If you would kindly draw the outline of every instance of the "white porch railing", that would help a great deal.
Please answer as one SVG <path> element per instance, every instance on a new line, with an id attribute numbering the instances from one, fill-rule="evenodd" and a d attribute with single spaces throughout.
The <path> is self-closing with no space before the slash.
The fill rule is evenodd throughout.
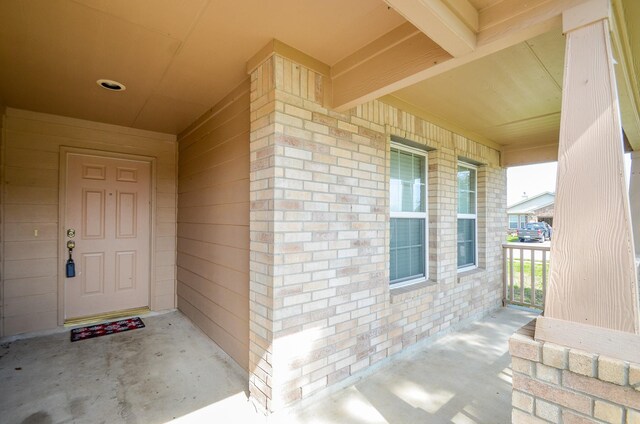
<path id="1" fill-rule="evenodd" d="M 544 302 L 549 271 L 550 252 L 550 246 L 519 243 L 504 243 L 503 248 L 503 305 L 511 304 L 544 310 Z"/>

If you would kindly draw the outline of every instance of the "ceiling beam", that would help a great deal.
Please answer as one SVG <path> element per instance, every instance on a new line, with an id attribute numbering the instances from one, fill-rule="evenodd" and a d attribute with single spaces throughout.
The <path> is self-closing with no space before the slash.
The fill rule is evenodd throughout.
<path id="1" fill-rule="evenodd" d="M 418 29 L 408 22 L 399 26 L 373 41 L 335 64 L 331 68 L 331 77 L 334 79 L 339 77 L 345 73 L 361 65 L 372 58 L 383 53 L 388 50 L 392 49 L 407 40 L 421 33 Z"/>
<path id="2" fill-rule="evenodd" d="M 472 51 L 459 56 L 451 55 L 442 46 L 425 36 L 421 38 L 412 32 L 411 25 L 407 23 L 383 36 L 336 64 L 331 71 L 333 82 L 333 108 L 339 111 L 343 111 L 362 103 L 391 93 L 460 66 L 530 39 L 551 30 L 561 31 L 562 23 L 561 15 L 563 11 L 582 3 L 587 0 L 504 0 L 478 13 L 478 28 L 475 47 Z M 396 0 L 400 3 L 435 4 L 432 0 Z M 461 25 L 463 21 L 456 17 L 462 13 L 454 7 L 451 12 Z M 444 5 L 444 1 L 449 5 L 458 4 L 457 0 L 442 0 L 436 3 Z M 400 32 L 407 38 L 398 37 Z M 395 59 L 399 62 L 388 62 Z"/>
<path id="3" fill-rule="evenodd" d="M 421 32 L 407 23 L 371 43 L 335 65 L 331 68 L 333 99 L 333 107 L 339 110 L 344 110 L 420 81 L 421 72 L 451 59 L 452 56 Z"/>
<path id="4" fill-rule="evenodd" d="M 558 160 L 558 150 L 559 146 L 558 142 L 551 142 L 553 143 L 539 144 L 534 144 L 507 146 L 503 146 L 501 152 L 501 167 L 508 167 L 554 162 Z"/>
<path id="5" fill-rule="evenodd" d="M 453 3 L 458 7 L 457 11 L 462 14 L 475 25 L 475 30 L 470 28 L 450 7 L 441 0 L 385 0 L 386 3 L 454 57 L 462 56 L 469 53 L 475 49 L 478 14 L 476 10 L 468 4 L 467 0 L 459 0 Z"/>
<path id="6" fill-rule="evenodd" d="M 475 7 L 467 0 L 446 0 L 446 1 L 453 12 L 475 33 L 477 33 L 479 29 L 479 14 Z"/>

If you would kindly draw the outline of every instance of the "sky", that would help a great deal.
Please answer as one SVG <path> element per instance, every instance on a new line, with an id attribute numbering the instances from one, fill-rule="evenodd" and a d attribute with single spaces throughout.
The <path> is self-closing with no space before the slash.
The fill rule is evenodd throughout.
<path id="1" fill-rule="evenodd" d="M 507 168 L 507 204 L 510 205 L 524 199 L 523 192 L 529 197 L 548 191 L 551 192 L 556 192 L 557 161 L 550 163 Z M 630 154 L 624 154 L 626 179 L 628 188 L 630 170 Z"/>

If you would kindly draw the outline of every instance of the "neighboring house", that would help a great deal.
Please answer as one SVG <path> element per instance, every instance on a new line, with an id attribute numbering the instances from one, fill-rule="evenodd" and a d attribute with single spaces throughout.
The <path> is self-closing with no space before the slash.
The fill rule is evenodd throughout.
<path id="1" fill-rule="evenodd" d="M 570 286 L 547 291 L 547 318 L 633 332 L 633 254 L 628 203 L 621 174 L 623 135 L 629 149 L 640 150 L 638 74 L 640 13 L 637 0 L 534 0 L 525 2 L 494 0 L 428 1 L 373 0 L 273 1 L 62 1 L 0 1 L 1 240 L 0 337 L 50 329 L 96 317 L 178 308 L 247 371 L 250 397 L 266 411 L 274 411 L 319 392 L 355 380 L 395 354 L 491 312 L 502 304 L 503 243 L 506 225 L 506 167 L 560 159 L 555 224 L 569 236 L 556 246 L 551 283 Z M 69 240 L 75 241 L 76 276 L 68 279 L 64 272 Z M 591 250 L 594 232 L 604 249 Z M 535 397 L 553 391 L 536 388 Z"/>
<path id="2" fill-rule="evenodd" d="M 508 217 L 509 229 L 512 230 L 525 227 L 526 223 L 531 222 L 546 222 L 553 227 L 553 211 L 554 207 L 555 193 L 545 192 L 534 196 L 526 198 L 507 207 L 507 213 Z"/>

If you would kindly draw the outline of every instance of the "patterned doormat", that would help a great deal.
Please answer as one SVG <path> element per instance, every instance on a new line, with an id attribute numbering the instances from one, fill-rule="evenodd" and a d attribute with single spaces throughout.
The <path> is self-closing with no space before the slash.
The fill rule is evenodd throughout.
<path id="1" fill-rule="evenodd" d="M 102 324 L 98 324 L 85 327 L 72 329 L 70 335 L 71 342 L 93 338 L 102 336 L 136 329 L 145 327 L 145 323 L 138 317 L 128 319 L 120 320 Z"/>

